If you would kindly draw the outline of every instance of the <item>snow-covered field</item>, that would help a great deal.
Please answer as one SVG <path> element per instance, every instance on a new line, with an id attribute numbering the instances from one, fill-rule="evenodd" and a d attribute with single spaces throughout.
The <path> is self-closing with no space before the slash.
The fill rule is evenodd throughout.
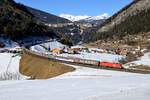
<path id="1" fill-rule="evenodd" d="M 145 52 L 144 56 L 143 56 L 140 58 L 138 58 L 140 59 L 132 62 L 130 62 L 124 65 L 124 67 L 127 67 L 139 65 L 144 65 L 150 67 L 150 52 L 146 53 Z"/>
<path id="2" fill-rule="evenodd" d="M 72 57 L 77 58 L 90 60 L 101 61 L 115 62 L 118 63 L 118 61 L 124 58 L 123 56 L 114 54 L 102 53 L 92 53 L 82 52 L 79 54 L 60 54 L 57 56 L 68 57 Z"/>
<path id="3" fill-rule="evenodd" d="M 140 74 L 123 72 L 106 70 L 88 68 L 83 66 L 79 66 L 69 65 L 76 68 L 75 72 L 70 72 L 54 78 L 46 80 L 14 80 L 0 81 L 0 100 L 149 100 L 150 96 L 150 74 Z M 15 54 L 7 53 L 0 53 L 0 75 L 1 75 L 7 71 L 13 73 L 19 73 L 19 63 L 20 57 L 18 56 L 11 57 Z M 103 60 L 107 59 L 111 61 L 115 60 L 116 62 L 118 59 L 123 57 L 121 56 L 111 54 L 101 53 L 102 54 L 96 53 L 92 53 L 88 54 L 88 53 L 83 52 L 79 55 L 73 55 L 77 57 L 91 58 L 97 60 L 101 59 Z M 146 63 L 149 64 L 149 53 L 147 53 L 140 59 L 136 62 Z M 36 46 L 38 48 L 31 48 L 34 50 L 45 50 L 44 48 Z M 71 55 L 62 54 L 60 55 L 65 56 L 69 56 Z M 24 79 L 25 77 L 19 74 L 21 77 L 21 79 Z M 48 44 L 44 45 L 48 47 L 51 46 L 55 46 L 53 45 L 46 45 Z"/>
<path id="4" fill-rule="evenodd" d="M 0 100 L 149 100 L 150 96 L 150 75 L 137 74 L 131 73 L 112 71 L 96 69 L 89 68 L 78 66 L 73 66 L 77 68 L 77 70 L 73 72 L 67 73 L 63 75 L 47 80 L 33 80 L 35 81 L 30 80 L 10 81 L 0 82 Z"/>
<path id="5" fill-rule="evenodd" d="M 17 76 L 17 78 L 22 79 L 26 78 L 20 74 L 19 73 L 19 66 L 20 56 L 16 55 L 17 54 L 7 53 L 0 53 L 0 77 L 4 77 L 2 78 L 9 76 L 5 74 L 8 74 L 6 73 L 10 74 L 15 75 L 15 78 L 12 77 L 11 79 L 16 79 L 16 74 Z"/>
<path id="6" fill-rule="evenodd" d="M 121 60 L 125 58 L 125 57 L 120 55 L 107 53 L 94 53 L 90 52 L 92 53 L 84 52 L 80 52 L 80 54 L 69 54 L 67 53 L 57 54 L 57 56 L 68 57 L 69 59 L 69 57 L 73 58 L 77 58 L 90 60 L 101 61 L 115 62 L 117 63 Z M 68 47 L 56 41 L 53 42 L 50 42 L 39 45 L 32 46 L 31 49 L 33 51 L 41 53 L 50 54 L 51 54 L 50 51 L 45 50 L 48 49 L 52 50 L 56 48 L 61 48 L 59 49 L 66 48 Z M 83 46 L 74 46 L 71 48 L 81 47 Z M 101 50 L 100 48 L 99 50 Z"/>
<path id="7" fill-rule="evenodd" d="M 138 65 L 146 65 L 150 67 L 150 52 L 145 54 L 144 53 L 144 57 L 143 55 L 138 61 L 131 62 L 134 63 Z"/>
<path id="8" fill-rule="evenodd" d="M 0 53 L 0 73 L 6 72 L 7 71 L 7 67 L 8 67 L 8 71 L 11 72 L 16 72 L 17 71 L 18 73 L 19 63 L 20 57 L 19 56 L 13 57 L 12 56 L 16 54 L 6 53 Z"/>

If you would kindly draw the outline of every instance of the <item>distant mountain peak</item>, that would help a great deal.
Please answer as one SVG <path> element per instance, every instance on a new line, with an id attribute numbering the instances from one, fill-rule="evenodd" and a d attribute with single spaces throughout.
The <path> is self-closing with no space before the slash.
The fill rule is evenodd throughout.
<path id="1" fill-rule="evenodd" d="M 97 20 L 106 19 L 110 16 L 106 13 L 96 16 L 80 15 L 76 16 L 69 14 L 60 14 L 59 16 L 63 18 L 65 18 L 73 22 L 83 20 Z"/>

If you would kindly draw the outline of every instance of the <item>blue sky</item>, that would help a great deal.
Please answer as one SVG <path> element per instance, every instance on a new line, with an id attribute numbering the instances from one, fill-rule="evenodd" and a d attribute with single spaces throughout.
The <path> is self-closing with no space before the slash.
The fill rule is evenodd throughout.
<path id="1" fill-rule="evenodd" d="M 121 9 L 123 7 L 133 1 L 134 0 L 16 0 L 14 1 L 19 2 L 25 5 L 27 5 L 31 7 L 39 9 L 47 12 L 50 13 L 57 15 L 59 15 L 63 13 L 67 14 L 78 15 L 85 15 L 94 16 L 99 15 L 104 13 L 108 13 L 110 16 Z"/>

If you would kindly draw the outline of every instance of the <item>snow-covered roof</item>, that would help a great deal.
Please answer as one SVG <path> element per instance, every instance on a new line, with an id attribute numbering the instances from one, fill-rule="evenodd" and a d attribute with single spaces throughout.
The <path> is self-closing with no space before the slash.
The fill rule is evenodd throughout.
<path id="1" fill-rule="evenodd" d="M 68 46 L 64 45 L 61 43 L 57 41 L 52 41 L 54 42 L 50 42 L 42 44 L 41 45 L 47 48 L 50 48 L 52 51 L 52 49 L 56 49 L 57 48 L 62 49 Z"/>
<path id="2" fill-rule="evenodd" d="M 75 48 L 86 48 L 86 47 L 79 45 L 74 46 L 70 47 L 74 49 Z"/>
<path id="3" fill-rule="evenodd" d="M 61 44 L 63 43 L 61 43 L 57 41 L 53 41 L 51 42 L 45 43 L 38 45 L 33 46 L 32 45 L 31 50 L 38 52 L 43 52 L 44 53 L 45 52 L 46 54 L 47 50 L 60 49 L 66 48 L 68 46 Z"/>
<path id="4" fill-rule="evenodd" d="M 103 52 L 105 50 L 102 49 L 94 48 L 89 48 L 89 50 L 93 51 L 91 50 L 95 51 L 98 51 Z"/>
<path id="5" fill-rule="evenodd" d="M 37 46 L 33 46 L 30 48 L 32 51 L 39 52 L 43 52 L 41 53 L 47 52 L 45 48 L 39 45 L 35 45 Z"/>

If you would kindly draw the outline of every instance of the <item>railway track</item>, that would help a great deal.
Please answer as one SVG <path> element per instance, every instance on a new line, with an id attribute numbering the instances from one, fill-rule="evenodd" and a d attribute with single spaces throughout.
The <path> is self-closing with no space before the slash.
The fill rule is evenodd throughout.
<path id="1" fill-rule="evenodd" d="M 81 63 L 77 63 L 68 61 L 60 60 L 56 59 L 51 56 L 49 56 L 45 54 L 40 54 L 36 52 L 31 51 L 27 49 L 23 49 L 23 53 L 27 53 L 35 56 L 40 57 L 51 60 L 52 61 L 60 62 L 61 63 L 74 65 L 87 67 L 91 68 L 100 69 L 110 70 L 119 71 L 126 72 L 135 73 L 146 74 L 150 74 L 150 69 L 149 71 L 147 70 L 133 69 L 123 69 L 125 68 L 121 69 L 108 67 L 99 66 L 87 64 Z"/>
<path id="2" fill-rule="evenodd" d="M 71 62 L 58 60 L 54 59 L 48 59 L 51 60 L 61 62 L 61 63 L 74 65 L 87 67 L 91 68 L 100 69 L 110 70 L 117 71 L 127 72 L 134 73 L 146 74 L 150 74 L 150 71 L 143 70 L 133 69 L 120 69 L 107 67 L 99 66 L 86 64 L 78 63 Z"/>

